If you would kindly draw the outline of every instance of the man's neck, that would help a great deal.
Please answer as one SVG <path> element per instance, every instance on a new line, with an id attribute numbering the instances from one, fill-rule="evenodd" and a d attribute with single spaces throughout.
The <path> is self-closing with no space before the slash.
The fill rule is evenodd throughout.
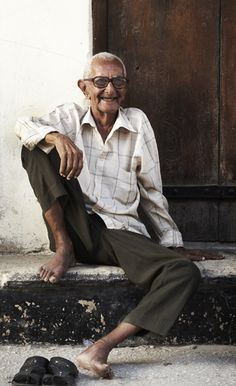
<path id="1" fill-rule="evenodd" d="M 116 120 L 118 113 L 117 111 L 115 114 L 107 114 L 105 113 L 95 114 L 91 111 L 92 114 L 98 130 L 104 142 L 111 131 Z"/>

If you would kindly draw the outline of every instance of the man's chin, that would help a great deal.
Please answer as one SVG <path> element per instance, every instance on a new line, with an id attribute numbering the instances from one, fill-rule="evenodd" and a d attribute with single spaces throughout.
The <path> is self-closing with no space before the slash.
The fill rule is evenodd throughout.
<path id="1" fill-rule="evenodd" d="M 120 107 L 120 105 L 116 103 L 117 104 L 112 103 L 114 104 L 106 105 L 107 106 L 101 105 L 99 107 L 99 111 L 103 113 L 112 114 L 116 114 Z"/>

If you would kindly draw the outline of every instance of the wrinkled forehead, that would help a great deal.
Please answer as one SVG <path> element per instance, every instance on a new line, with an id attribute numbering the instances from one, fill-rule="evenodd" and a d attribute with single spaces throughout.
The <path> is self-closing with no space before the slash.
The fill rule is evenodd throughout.
<path id="1" fill-rule="evenodd" d="M 115 73 L 112 75 L 121 76 L 125 76 L 124 71 L 124 69 L 121 63 L 117 60 L 116 59 L 112 60 L 101 59 L 97 59 L 92 62 L 90 69 L 90 76 L 94 77 L 95 76 L 110 76 L 109 73 Z"/>

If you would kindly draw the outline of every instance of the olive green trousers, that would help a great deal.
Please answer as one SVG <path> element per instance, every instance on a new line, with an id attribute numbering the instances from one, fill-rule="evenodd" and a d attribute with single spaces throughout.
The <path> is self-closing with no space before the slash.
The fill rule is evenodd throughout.
<path id="1" fill-rule="evenodd" d="M 38 148 L 30 151 L 23 147 L 22 152 L 22 163 L 28 174 L 31 185 L 44 213 L 45 213 L 57 199 L 63 208 L 66 227 L 73 244 L 76 256 L 79 262 L 90 264 L 112 265 L 122 267 L 129 280 L 136 285 L 145 287 L 147 292 L 137 306 L 125 317 L 124 321 L 162 336 L 167 334 L 185 304 L 197 289 L 200 279 L 200 274 L 196 265 L 186 258 L 167 248 L 161 246 L 156 242 L 144 236 L 130 231 L 107 229 L 102 219 L 97 215 L 89 215 L 86 211 L 80 186 L 77 179 L 67 180 L 59 175 L 59 158 L 55 149 L 47 155 Z M 48 227 L 48 232 L 51 250 L 55 250 L 53 235 Z"/>

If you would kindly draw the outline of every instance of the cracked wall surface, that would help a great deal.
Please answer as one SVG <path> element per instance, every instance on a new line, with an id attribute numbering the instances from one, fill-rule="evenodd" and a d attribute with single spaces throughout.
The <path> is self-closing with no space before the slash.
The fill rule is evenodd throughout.
<path id="1" fill-rule="evenodd" d="M 19 343 L 23 344 L 37 342 L 64 344 L 74 344 L 96 340 L 113 329 L 138 302 L 144 294 L 141 289 L 130 285 L 127 280 L 126 285 L 122 284 L 115 286 L 111 283 L 100 283 L 99 289 L 97 283 L 76 283 L 72 286 L 62 287 L 39 286 L 11 287 L 0 290 L 1 309 L 0 316 L 0 342 L 5 343 Z M 235 286 L 229 286 L 227 282 L 212 281 L 210 285 L 203 285 L 190 301 L 186 305 L 176 321 L 167 338 L 164 339 L 154 335 L 149 337 L 157 342 L 167 344 L 198 344 L 202 343 L 221 344 L 235 344 Z"/>
<path id="2" fill-rule="evenodd" d="M 0 72 L 0 81 L 1 85 L 0 96 L 1 107 L 0 114 L 0 141 L 1 145 L 0 160 L 0 178 L 1 182 L 0 197 L 0 253 L 18 253 L 28 251 L 34 251 L 38 252 L 47 250 L 47 239 L 41 215 L 41 210 L 32 192 L 28 182 L 26 174 L 20 163 L 21 144 L 15 136 L 13 130 L 17 116 L 32 115 L 41 115 L 50 111 L 57 105 L 67 102 L 82 102 L 82 97 L 77 86 L 77 80 L 82 75 L 84 64 L 91 51 L 91 0 L 60 0 L 56 2 L 49 0 L 0 0 L 1 11 L 0 16 L 0 47 L 1 51 Z"/>

